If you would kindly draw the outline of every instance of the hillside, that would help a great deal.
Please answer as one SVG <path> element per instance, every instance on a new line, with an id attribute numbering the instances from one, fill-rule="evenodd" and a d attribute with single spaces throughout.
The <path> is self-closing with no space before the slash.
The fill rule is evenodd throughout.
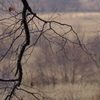
<path id="1" fill-rule="evenodd" d="M 99 12 L 100 8 L 100 1 L 98 0 L 28 0 L 28 1 L 30 5 L 33 10 L 33 11 L 38 12 L 46 13 L 53 12 Z M 12 5 L 15 5 L 13 6 L 18 9 L 15 10 L 20 10 L 22 9 L 22 5 L 20 1 L 21 0 L 10 0 L 8 3 L 8 0 L 1 0 L 1 2 L 5 5 L 6 5 L 7 8 Z M 2 5 L 0 5 L 0 8 L 2 8 Z"/>
<path id="2" fill-rule="evenodd" d="M 29 0 L 29 2 L 30 2 L 32 6 L 35 11 L 44 12 L 57 12 L 55 11 L 62 12 L 96 12 L 94 11 L 98 12 L 100 9 L 100 5 L 99 7 L 100 1 L 98 0 Z"/>

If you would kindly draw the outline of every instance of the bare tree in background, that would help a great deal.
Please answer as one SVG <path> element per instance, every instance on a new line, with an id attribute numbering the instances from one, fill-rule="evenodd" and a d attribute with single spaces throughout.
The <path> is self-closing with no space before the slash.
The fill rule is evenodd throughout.
<path id="1" fill-rule="evenodd" d="M 2 33 L 0 33 L 0 76 L 0 95 L 1 100 L 23 100 L 23 96 L 27 96 L 28 99 L 32 100 L 32 98 L 35 100 L 35 99 L 39 100 L 52 99 L 47 96 L 42 92 L 37 89 L 33 90 L 31 86 L 24 85 L 22 84 L 26 84 L 23 81 L 25 77 L 27 77 L 26 73 L 29 66 L 27 66 L 27 69 L 24 67 L 27 62 L 30 58 L 31 55 L 34 50 L 35 47 L 41 39 L 42 38 L 48 43 L 53 54 L 55 54 L 59 52 L 64 50 L 68 43 L 69 44 L 79 45 L 79 46 L 84 52 L 88 53 L 87 49 L 85 47 L 80 41 L 78 35 L 73 29 L 71 25 L 65 24 L 55 21 L 49 21 L 45 20 L 40 17 L 35 13 L 31 10 L 31 8 L 28 3 L 27 0 L 21 0 L 22 4 L 23 4 L 23 8 L 22 12 L 18 12 L 15 10 L 14 12 L 8 11 L 8 9 L 2 2 L 0 3 L 3 7 L 4 8 L 3 13 L 5 12 L 5 13 L 1 19 L 0 17 L 0 23 L 2 28 Z M 71 36 L 71 38 L 70 39 L 70 35 L 75 37 L 74 42 Z M 4 66 L 6 68 L 5 71 L 5 73 L 3 75 L 4 70 Z M 66 57 L 67 59 L 67 55 L 66 53 Z M 56 48 L 54 47 L 55 45 L 56 47 Z M 9 74 L 9 75 L 6 74 L 10 73 Z M 59 29 L 60 31 L 57 30 Z"/>

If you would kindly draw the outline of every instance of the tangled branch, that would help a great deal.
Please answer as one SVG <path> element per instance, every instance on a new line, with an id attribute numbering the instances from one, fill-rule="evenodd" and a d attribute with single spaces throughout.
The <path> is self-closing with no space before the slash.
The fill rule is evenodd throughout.
<path id="1" fill-rule="evenodd" d="M 38 16 L 37 14 L 33 12 L 27 1 L 28 0 L 21 0 L 21 1 L 23 4 L 23 11 L 20 13 L 15 13 L 17 14 L 12 13 L 12 16 L 11 16 L 7 18 L 0 19 L 0 24 L 2 21 L 5 27 L 6 27 L 2 34 L 0 36 L 0 41 L 5 48 L 5 52 L 0 56 L 1 61 L 8 56 L 10 59 L 8 61 L 12 63 L 10 64 L 13 68 L 12 72 L 10 73 L 14 72 L 14 79 L 0 79 L 1 82 L 9 82 L 13 83 L 13 85 L 11 89 L 9 94 L 5 97 L 5 100 L 11 100 L 14 96 L 18 99 L 20 100 L 16 95 L 16 91 L 19 90 L 23 91 L 34 96 L 35 99 L 40 100 L 35 94 L 35 93 L 30 92 L 27 90 L 26 90 L 19 88 L 21 85 L 23 78 L 23 64 L 22 62 L 25 55 L 23 54 L 29 49 L 34 47 L 42 36 L 45 40 L 49 42 L 50 46 L 52 43 L 61 46 L 61 49 L 55 52 L 58 52 L 63 49 L 64 49 L 64 47 L 67 43 L 71 43 L 77 45 L 79 45 L 83 51 L 90 55 L 90 54 L 84 44 L 82 44 L 79 38 L 77 33 L 74 30 L 72 26 L 67 24 L 63 24 L 59 22 L 55 21 L 47 21 Z M 76 37 L 76 41 L 71 40 L 71 39 L 66 36 L 70 34 L 72 34 Z M 58 33 L 57 29 L 54 27 L 59 26 L 61 26 L 58 28 L 61 28 L 63 32 L 63 34 Z M 5 46 L 3 42 L 8 41 L 9 39 L 11 40 L 9 44 Z M 5 20 L 12 20 L 13 22 L 13 24 L 12 24 L 9 22 L 5 22 Z M 38 23 L 34 21 L 37 20 L 43 24 L 36 24 Z M 17 41 L 18 44 L 17 47 L 14 45 Z M 18 42 L 20 39 L 21 43 Z M 44 97 L 41 98 L 44 100 Z M 59 38 L 58 39 L 58 40 L 55 39 Z M 6 32 L 9 31 L 8 33 Z M 21 14 L 21 18 L 20 16 Z M 10 32 L 9 30 L 10 28 Z M 63 28 L 64 27 L 66 28 Z M 51 48 L 52 50 L 52 47 Z"/>

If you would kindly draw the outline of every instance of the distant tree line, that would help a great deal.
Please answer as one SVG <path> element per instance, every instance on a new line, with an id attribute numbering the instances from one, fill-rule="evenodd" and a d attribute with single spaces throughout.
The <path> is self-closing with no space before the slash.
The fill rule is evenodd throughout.
<path id="1" fill-rule="evenodd" d="M 33 10 L 35 10 L 39 12 L 90 12 L 99 11 L 99 7 L 98 3 L 100 2 L 92 0 L 91 2 L 91 0 L 87 0 L 87 2 L 84 2 L 84 0 L 42 0 L 42 3 L 41 0 L 32 0 L 34 1 L 30 0 L 32 2 L 31 5 L 33 6 Z"/>
<path id="2" fill-rule="evenodd" d="M 31 67 L 29 68 L 32 74 L 29 75 L 31 75 L 30 79 L 28 76 L 28 80 L 29 79 L 34 82 L 34 84 L 41 86 L 41 85 L 43 86 L 51 84 L 54 86 L 57 84 L 64 83 L 64 84 L 66 83 L 77 84 L 75 83 L 84 84 L 99 84 L 98 82 L 100 78 L 98 76 L 100 73 L 99 74 L 99 69 L 100 67 L 96 67 L 94 63 L 95 60 L 98 65 L 99 65 L 100 54 L 98 54 L 99 52 L 100 46 L 99 42 L 99 38 L 95 40 L 95 42 L 88 45 L 88 49 L 91 53 L 91 55 L 94 55 L 94 58 L 90 58 L 84 51 L 82 51 L 80 47 L 73 44 L 74 45 L 70 44 L 70 43 L 65 46 L 63 51 L 59 51 L 59 46 L 53 46 L 53 48 L 49 46 L 49 43 L 45 41 L 45 44 L 43 38 L 41 38 L 41 41 L 39 41 L 35 49 L 36 52 L 35 52 L 32 54 L 30 59 L 31 59 L 27 65 Z M 86 42 L 90 43 L 92 41 L 90 40 Z M 42 41 L 42 46 L 41 44 Z M 34 59 L 35 56 L 35 61 Z M 56 41 L 58 41 L 57 39 Z M 34 76 L 33 74 L 34 72 Z M 25 79 L 27 80 L 27 78 Z M 56 52 L 57 51 L 59 52 Z"/>
<path id="3" fill-rule="evenodd" d="M 99 12 L 100 9 L 98 8 L 100 8 L 99 5 L 100 4 L 98 0 L 86 0 L 88 1 L 81 0 L 41 0 L 43 1 L 39 0 L 29 0 L 30 5 L 33 11 L 36 12 L 46 13 L 57 12 Z M 7 8 L 10 6 L 9 3 L 15 6 L 15 8 L 18 8 L 15 10 L 21 10 L 22 8 L 21 3 L 20 5 L 20 1 L 16 0 L 15 1 L 11 0 L 8 2 L 9 1 L 4 0 L 0 0 L 2 1 L 4 5 L 6 5 Z M 0 7 L 1 10 L 3 8 L 1 7 Z"/>

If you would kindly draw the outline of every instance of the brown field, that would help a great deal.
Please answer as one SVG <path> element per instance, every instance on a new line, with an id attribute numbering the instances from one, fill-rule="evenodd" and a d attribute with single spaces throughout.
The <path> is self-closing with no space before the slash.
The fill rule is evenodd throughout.
<path id="1" fill-rule="evenodd" d="M 82 33 L 81 34 L 81 35 L 84 34 L 85 34 L 86 37 L 90 36 L 89 37 L 99 34 L 98 33 L 98 32 L 100 25 L 99 26 L 100 22 L 100 13 L 94 13 L 96 12 L 92 13 L 60 13 L 54 14 L 56 13 L 52 14 L 46 14 L 40 15 L 42 14 L 38 15 L 42 17 L 41 18 L 49 20 L 53 20 L 68 24 L 73 26 L 73 27 L 78 34 Z"/>

